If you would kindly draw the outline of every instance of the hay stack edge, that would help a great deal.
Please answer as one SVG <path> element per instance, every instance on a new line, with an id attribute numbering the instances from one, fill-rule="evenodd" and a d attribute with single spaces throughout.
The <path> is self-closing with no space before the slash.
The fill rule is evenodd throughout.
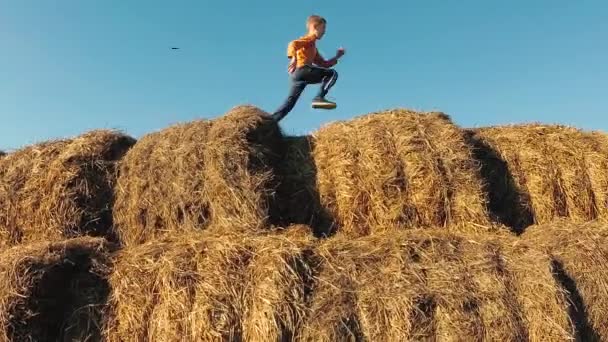
<path id="1" fill-rule="evenodd" d="M 73 138 L 40 143 L 0 156 L 0 341 L 416 341 L 421 340 L 608 341 L 608 214 L 608 137 L 602 132 L 586 132 L 570 127 L 534 124 L 461 130 L 446 114 L 395 109 L 328 124 L 307 136 L 287 137 L 266 113 L 253 106 L 239 106 L 214 119 L 180 123 L 135 139 L 116 131 L 93 131 Z"/>
<path id="2" fill-rule="evenodd" d="M 90 132 L 74 138 L 41 143 L 27 147 L 9 154 L 0 159 L 0 245 L 10 246 L 31 241 L 55 241 L 85 235 L 105 237 L 113 240 L 112 207 L 114 200 L 114 186 L 116 179 L 116 163 L 136 141 L 120 132 L 100 130 Z"/>

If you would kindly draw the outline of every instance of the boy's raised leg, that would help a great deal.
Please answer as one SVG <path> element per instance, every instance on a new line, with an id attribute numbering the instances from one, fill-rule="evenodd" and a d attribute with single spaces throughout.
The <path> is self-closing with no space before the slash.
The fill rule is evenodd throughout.
<path id="1" fill-rule="evenodd" d="M 321 87 L 317 96 L 313 100 L 313 107 L 316 108 L 332 109 L 336 107 L 335 103 L 324 98 L 330 90 L 336 83 L 338 77 L 338 73 L 333 69 L 323 69 L 323 73 L 324 73 Z"/>

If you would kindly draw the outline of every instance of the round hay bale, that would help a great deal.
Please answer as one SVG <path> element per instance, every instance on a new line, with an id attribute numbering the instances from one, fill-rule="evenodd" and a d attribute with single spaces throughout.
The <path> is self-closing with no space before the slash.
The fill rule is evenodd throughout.
<path id="1" fill-rule="evenodd" d="M 519 245 L 513 236 L 493 237 L 486 235 L 457 234 L 428 229 L 386 234 L 354 239 L 338 237 L 322 243 L 318 249 L 318 257 L 321 261 L 313 288 L 309 314 L 299 335 L 302 340 L 327 341 L 375 340 L 382 341 L 428 340 L 528 340 L 561 341 L 571 339 L 573 335 L 563 292 L 553 279 L 549 260 L 541 253 Z"/>
<path id="2" fill-rule="evenodd" d="M 207 147 L 204 152 L 206 183 L 210 199 L 210 214 L 214 223 L 224 227 L 243 227 L 247 229 L 260 229 L 273 222 L 271 218 L 277 216 L 277 205 L 274 197 L 279 180 L 275 176 L 275 169 L 284 156 L 284 149 L 281 132 L 276 122 L 266 113 L 252 106 L 240 106 L 233 109 L 225 115 L 215 120 L 209 132 Z"/>
<path id="3" fill-rule="evenodd" d="M 288 230 L 283 233 L 264 236 L 251 236 L 228 234 L 217 235 L 211 231 L 201 232 L 189 232 L 160 241 L 151 241 L 140 246 L 128 247 L 118 254 L 110 282 L 112 290 L 105 336 L 108 341 L 142 340 L 167 341 L 247 340 L 271 341 L 290 340 L 300 323 L 309 276 L 307 260 L 311 242 L 310 234 L 304 235 L 296 229 L 293 233 Z"/>
<path id="4" fill-rule="evenodd" d="M 549 227 L 538 226 L 530 227 L 522 237 L 528 243 L 542 249 L 552 258 L 553 272 L 556 278 L 568 292 L 571 318 L 576 324 L 579 340 L 586 341 L 600 341 L 608 340 L 608 322 L 605 317 L 608 310 L 608 270 L 606 266 L 608 262 L 608 224 L 604 222 L 576 223 L 565 220 L 561 220 L 550 224 Z"/>
<path id="5" fill-rule="evenodd" d="M 50 241 L 85 235 L 112 237 L 112 207 L 114 199 L 115 164 L 134 143 L 133 139 L 118 132 L 102 130 L 92 131 L 72 139 L 52 141 L 30 146 L 10 154 L 0 160 L 0 236 L 3 244 L 8 245 L 31 241 Z"/>
<path id="6" fill-rule="evenodd" d="M 478 166 L 473 161 L 471 151 L 460 129 L 454 125 L 446 115 L 441 113 L 420 113 L 404 110 L 393 110 L 364 116 L 351 121 L 334 123 L 323 128 L 314 134 L 314 149 L 312 153 L 316 170 L 315 175 L 321 204 L 334 217 L 337 231 L 352 236 L 363 236 L 401 228 L 447 226 L 468 223 L 475 223 L 482 226 L 490 224 Z"/>
<path id="7" fill-rule="evenodd" d="M 113 213 L 117 232 L 121 241 L 127 245 L 141 243 L 155 236 L 168 232 L 178 233 L 187 227 L 205 226 L 209 220 L 209 206 L 208 197 L 205 192 L 204 152 L 211 121 L 198 120 L 192 122 L 176 125 L 142 137 L 125 156 L 119 164 L 120 173 L 117 181 L 116 192 L 116 200 Z"/>
<path id="8" fill-rule="evenodd" d="M 282 157 L 282 135 L 277 125 L 264 112 L 254 107 L 242 106 L 235 108 L 223 116 L 213 121 L 198 121 L 177 125 L 142 138 L 127 154 L 120 166 L 120 176 L 118 182 L 114 218 L 121 242 L 127 245 L 139 244 L 168 233 L 191 230 L 201 230 L 211 227 L 218 229 L 237 227 L 242 230 L 258 230 L 272 222 L 277 181 L 274 176 L 274 169 Z"/>
<path id="9" fill-rule="evenodd" d="M 290 341 L 294 340 L 307 312 L 307 305 L 312 289 L 316 267 L 320 261 L 316 257 L 314 249 L 315 245 L 308 226 L 292 226 L 279 235 L 260 238 L 254 242 L 254 257 L 248 267 L 246 282 L 249 288 L 246 292 L 243 321 L 244 341 Z"/>
<path id="10" fill-rule="evenodd" d="M 52 243 L 40 243 L 16 246 L 0 252 L 0 341 L 97 341 L 101 339 L 101 327 L 103 323 L 103 310 L 110 289 L 106 279 L 109 263 L 109 253 L 114 249 L 102 238 L 82 237 L 75 239 Z"/>
<path id="11" fill-rule="evenodd" d="M 565 217 L 578 221 L 588 221 L 608 214 L 605 204 L 608 199 L 608 176 L 604 170 L 608 165 L 608 145 L 600 143 L 593 135 L 569 127 L 538 125 L 523 125 L 485 128 L 472 131 L 473 139 L 486 151 L 481 158 L 486 170 L 485 175 L 488 180 L 488 187 L 490 206 L 502 219 L 503 223 L 514 227 L 520 231 L 532 224 L 550 223 L 554 218 Z M 502 171 L 498 173 L 496 165 L 503 165 Z"/>

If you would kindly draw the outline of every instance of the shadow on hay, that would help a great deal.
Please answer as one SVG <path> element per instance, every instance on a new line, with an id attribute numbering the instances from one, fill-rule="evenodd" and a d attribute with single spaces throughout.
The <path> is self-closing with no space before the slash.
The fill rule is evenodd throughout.
<path id="1" fill-rule="evenodd" d="M 286 152 L 288 155 L 285 162 L 281 163 L 278 170 L 280 181 L 277 191 L 277 197 L 275 210 L 271 215 L 275 224 L 282 226 L 288 226 L 292 224 L 304 224 L 312 227 L 315 237 L 326 237 L 335 234 L 337 228 L 333 219 L 321 203 L 319 192 L 317 188 L 317 171 L 313 156 L 315 145 L 313 138 L 309 136 L 299 136 L 297 137 L 285 137 L 285 143 L 288 147 Z"/>
<path id="2" fill-rule="evenodd" d="M 526 207 L 522 203 L 530 203 L 529 194 L 523 194 L 518 191 L 515 180 L 510 172 L 508 165 L 501 157 L 497 151 L 475 135 L 474 131 L 465 131 L 465 140 L 473 152 L 473 156 L 480 166 L 480 175 L 483 181 L 484 190 L 488 196 L 488 210 L 495 220 L 504 225 L 510 227 L 512 232 L 519 234 L 523 233 L 526 227 L 534 224 L 534 215 L 530 208 Z"/>
<path id="3" fill-rule="evenodd" d="M 82 208 L 91 208 L 95 210 L 85 210 L 83 213 L 82 226 L 81 230 L 88 232 L 90 236 L 104 237 L 109 241 L 117 243 L 118 239 L 113 222 L 113 211 L 115 200 L 114 182 L 108 182 L 107 175 L 100 173 L 99 166 L 93 163 L 87 163 L 81 170 L 95 187 L 97 194 L 96 196 L 90 196 L 80 193 L 75 199 L 76 204 Z M 121 160 L 128 151 L 136 142 L 132 137 L 124 136 L 111 144 L 102 156 L 102 160 L 106 160 L 114 162 Z M 113 177 L 118 178 L 118 168 L 112 168 Z M 67 238 L 77 237 L 78 234 L 67 235 Z"/>
<path id="4" fill-rule="evenodd" d="M 50 268 L 43 261 L 29 265 L 30 272 L 41 273 L 41 277 L 35 280 L 30 294 L 26 300 L 13 307 L 9 313 L 10 318 L 6 330 L 6 334 L 13 341 L 101 341 L 101 307 L 107 302 L 110 291 L 109 282 L 102 276 L 91 272 L 92 265 L 90 251 L 75 251 L 60 264 L 54 265 Z"/>
<path id="5" fill-rule="evenodd" d="M 570 318 L 574 324 L 576 340 L 579 341 L 600 341 L 601 339 L 590 323 L 587 314 L 586 308 L 582 296 L 578 290 L 575 280 L 568 275 L 564 268 L 563 264 L 559 260 L 553 259 L 551 265 L 552 271 L 555 279 L 566 292 L 568 303 L 568 311 Z"/>

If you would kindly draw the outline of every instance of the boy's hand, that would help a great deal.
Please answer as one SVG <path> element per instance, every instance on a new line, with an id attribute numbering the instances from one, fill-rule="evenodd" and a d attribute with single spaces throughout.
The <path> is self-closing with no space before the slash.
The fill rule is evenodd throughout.
<path id="1" fill-rule="evenodd" d="M 297 60 L 294 56 L 289 64 L 287 69 L 288 73 L 292 73 L 296 70 L 297 66 Z"/>
<path id="2" fill-rule="evenodd" d="M 341 58 L 345 53 L 346 52 L 344 48 L 342 47 L 340 47 L 337 51 L 336 56 L 337 58 Z"/>

